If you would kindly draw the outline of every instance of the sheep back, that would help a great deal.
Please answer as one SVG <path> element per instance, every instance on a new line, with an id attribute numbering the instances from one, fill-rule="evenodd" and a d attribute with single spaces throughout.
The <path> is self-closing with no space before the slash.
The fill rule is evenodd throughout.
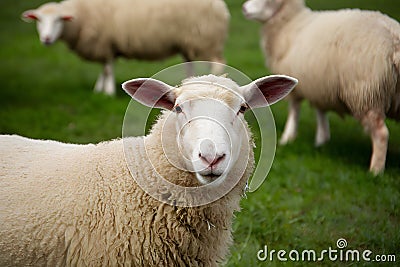
<path id="1" fill-rule="evenodd" d="M 229 16 L 229 12 L 224 2 L 220 0 L 189 1 L 185 0 L 158 0 L 154 1 L 134 0 L 117 0 L 113 1 L 101 0 L 84 1 L 74 0 L 67 0 L 62 2 L 66 10 L 70 10 L 76 16 L 73 21 L 66 23 L 62 38 L 83 58 L 103 62 L 121 56 L 128 58 L 133 58 L 151 60 L 161 59 L 179 53 L 183 54 L 187 59 L 192 60 L 200 59 L 209 60 L 222 55 L 224 42 L 227 36 Z"/>
<path id="2" fill-rule="evenodd" d="M 116 257 L 112 254 L 125 244 L 118 243 L 128 240 L 129 236 L 124 231 L 124 220 L 133 219 L 129 216 L 143 216 L 134 210 L 126 217 L 126 206 L 128 202 L 134 208 L 141 204 L 132 200 L 138 191 L 123 161 L 121 141 L 110 142 L 97 145 L 76 145 L 64 144 L 52 141 L 40 141 L 14 136 L 1 136 L 0 143 L 2 148 L 0 184 L 1 217 L 0 266 L 21 266 L 32 265 L 39 266 L 99 265 Z M 126 192 L 133 192 L 131 198 L 127 198 Z M 121 202 L 121 206 L 112 204 Z M 116 262 L 109 262 L 110 266 Z"/>

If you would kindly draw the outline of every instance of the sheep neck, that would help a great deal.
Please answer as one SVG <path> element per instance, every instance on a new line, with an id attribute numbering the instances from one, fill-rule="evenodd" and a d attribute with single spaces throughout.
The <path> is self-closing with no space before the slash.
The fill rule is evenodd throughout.
<path id="1" fill-rule="evenodd" d="M 155 170 L 159 173 L 165 173 L 165 170 L 168 170 L 168 174 L 163 177 L 170 182 L 180 186 L 191 187 L 200 186 L 194 174 L 188 171 L 183 171 L 172 165 L 170 161 L 179 163 L 179 165 L 183 166 L 182 160 L 180 160 L 180 154 L 176 138 L 177 134 L 175 126 L 167 118 L 169 112 L 164 112 L 153 126 L 151 132 L 145 139 L 147 154 L 150 160 L 154 164 Z M 167 158 L 164 152 L 165 151 L 177 151 L 173 153 L 169 153 Z"/>
<path id="2" fill-rule="evenodd" d="M 296 20 L 298 16 L 302 16 L 312 11 L 305 6 L 303 1 L 288 1 L 282 4 L 277 13 L 269 20 L 264 23 L 261 30 L 261 35 L 263 40 L 262 45 L 267 57 L 271 61 L 267 63 L 268 67 L 273 68 L 274 60 L 278 60 L 282 58 L 287 53 L 287 49 L 292 40 L 290 40 L 290 34 L 287 34 L 287 32 L 292 30 L 293 27 L 298 27 L 298 25 L 294 25 Z"/>
<path id="3" fill-rule="evenodd" d="M 309 9 L 304 5 L 304 1 L 296 0 L 292 0 L 294 1 L 284 1 L 280 7 L 278 8 L 276 12 L 276 13 L 265 23 L 271 25 L 268 27 L 274 28 L 278 28 L 284 24 L 287 23 L 297 15 L 303 11 Z"/>
<path id="4" fill-rule="evenodd" d="M 72 21 L 66 22 L 64 24 L 62 34 L 60 37 L 61 40 L 65 41 L 68 45 L 70 49 L 75 49 L 76 45 L 77 46 L 81 30 L 81 22 L 79 18 L 79 14 L 73 10 L 75 10 L 73 2 L 69 1 L 64 1 L 59 4 L 63 10 L 68 12 L 69 14 L 73 14 L 73 18 Z"/>
<path id="5" fill-rule="evenodd" d="M 250 163 L 246 169 L 240 180 L 232 190 L 221 198 L 211 203 L 205 205 L 193 207 L 183 207 L 160 203 L 155 199 L 151 198 L 148 202 L 158 202 L 157 206 L 159 207 L 153 216 L 152 224 L 155 230 L 159 227 L 164 227 L 167 219 L 169 224 L 174 226 L 171 230 L 170 236 L 183 236 L 186 238 L 180 238 L 178 243 L 171 244 L 166 242 L 168 249 L 172 249 L 178 258 L 188 255 L 193 255 L 197 262 L 201 262 L 208 266 L 213 266 L 216 262 L 220 262 L 225 258 L 229 251 L 229 247 L 232 242 L 232 224 L 234 212 L 240 210 L 239 203 L 246 183 L 253 169 L 253 154 L 251 149 L 249 161 Z M 152 129 L 150 134 L 145 137 L 146 147 L 149 160 L 157 163 L 154 170 L 164 174 L 168 173 L 165 178 L 171 182 L 183 186 L 199 186 L 198 181 L 193 173 L 182 171 L 171 165 L 161 149 L 161 134 L 163 130 L 171 133 L 167 135 L 170 139 L 166 143 L 179 151 L 176 142 L 176 128 L 173 122 L 166 119 L 169 113 L 168 111 L 161 115 Z M 157 230 L 154 234 L 156 236 L 161 232 Z M 176 153 L 177 157 L 180 153 Z M 213 258 L 209 257 L 213 254 Z"/>

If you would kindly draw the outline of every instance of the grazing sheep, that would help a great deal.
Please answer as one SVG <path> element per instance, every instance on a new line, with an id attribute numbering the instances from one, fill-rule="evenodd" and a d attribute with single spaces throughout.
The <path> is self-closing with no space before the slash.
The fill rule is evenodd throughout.
<path id="1" fill-rule="evenodd" d="M 400 50 L 400 26 L 396 21 L 378 12 L 355 10 L 323 11 L 312 11 L 306 7 L 303 0 L 249 0 L 243 6 L 243 12 L 247 18 L 257 20 L 263 23 L 262 36 L 262 47 L 265 53 L 267 64 L 273 73 L 286 73 L 299 79 L 299 86 L 289 95 L 289 115 L 280 143 L 285 144 L 296 139 L 301 99 L 306 98 L 316 109 L 317 119 L 316 146 L 322 145 L 330 139 L 329 125 L 325 112 L 332 109 L 340 114 L 349 113 L 362 123 L 365 129 L 370 135 L 372 142 L 372 154 L 369 171 L 378 174 L 384 171 L 389 133 L 385 123 L 385 117 L 400 119 L 400 88 L 399 84 Z"/>
<path id="2" fill-rule="evenodd" d="M 262 78 L 242 87 L 227 78 L 208 75 L 185 80 L 181 86 L 175 88 L 154 79 L 136 79 L 125 82 L 122 87 L 136 100 L 146 105 L 167 109 L 154 125 L 150 134 L 144 137 L 129 137 L 97 144 L 82 145 L 66 144 L 53 141 L 34 140 L 18 136 L 0 135 L 0 266 L 214 266 L 224 261 L 232 242 L 231 231 L 233 212 L 239 210 L 239 201 L 253 168 L 253 141 L 243 114 L 248 108 L 266 106 L 284 97 L 298 83 L 295 79 L 285 76 L 271 76 Z"/>
<path id="3" fill-rule="evenodd" d="M 158 60 L 180 53 L 186 61 L 203 60 L 224 63 L 223 52 L 224 43 L 228 33 L 228 27 L 230 14 L 223 0 L 205 0 L 199 1 L 177 0 L 158 0 L 154 1 L 138 0 L 93 0 L 89 1 L 75 0 L 66 0 L 59 3 L 51 2 L 45 4 L 34 10 L 25 11 L 21 17 L 26 21 L 37 21 L 37 28 L 41 42 L 46 45 L 50 45 L 59 39 L 65 41 L 71 49 L 84 59 L 99 62 L 104 65 L 103 71 L 99 76 L 94 88 L 95 91 L 102 91 L 110 95 L 115 94 L 115 86 L 113 70 L 113 62 L 116 57 L 134 58 L 144 60 Z M 212 73 L 219 73 L 218 63 L 212 66 Z"/>

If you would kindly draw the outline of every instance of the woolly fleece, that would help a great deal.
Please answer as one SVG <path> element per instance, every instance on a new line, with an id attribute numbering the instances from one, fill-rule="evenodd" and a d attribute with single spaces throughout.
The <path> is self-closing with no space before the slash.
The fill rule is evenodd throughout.
<path id="1" fill-rule="evenodd" d="M 398 82 L 400 62 L 400 26 L 398 22 L 379 12 L 355 10 L 321 11 L 312 11 L 304 5 L 304 0 L 284 0 L 283 5 L 279 12 L 269 20 L 265 22 L 262 31 L 262 46 L 266 56 L 267 64 L 274 73 L 284 73 L 300 79 L 296 89 L 291 93 L 290 97 L 307 99 L 313 105 L 321 110 L 332 110 L 342 113 L 350 113 L 360 119 L 367 111 L 372 110 L 380 111 L 392 118 L 400 119 L 400 87 Z"/>
<path id="2" fill-rule="evenodd" d="M 61 38 L 84 59 L 106 63 L 119 56 L 131 58 L 150 60 L 161 59 L 179 53 L 183 55 L 187 60 L 206 60 L 223 62 L 223 46 L 228 33 L 228 26 L 230 15 L 225 3 L 221 0 L 206 0 L 198 1 L 176 0 L 158 0 L 154 1 L 138 0 L 93 0 L 89 1 L 71 0 L 61 2 L 62 7 L 68 14 L 72 14 L 74 18 L 71 22 L 66 22 Z"/>
<path id="3" fill-rule="evenodd" d="M 198 186 L 199 184 L 193 173 L 180 171 L 170 164 L 166 158 L 161 147 L 161 130 L 174 131 L 174 125 L 163 125 L 170 111 L 166 111 L 159 119 L 148 136 L 114 140 L 97 144 L 81 145 L 66 144 L 53 141 L 34 140 L 18 136 L 0 136 L 0 208 L 0 266 L 193 266 L 216 266 L 225 260 L 232 240 L 231 234 L 233 213 L 240 209 L 239 202 L 248 179 L 253 169 L 254 159 L 252 149 L 246 149 L 248 156 L 241 154 L 236 167 L 244 163 L 246 167 L 244 173 L 238 173 L 235 166 L 227 177 L 242 175 L 238 183 L 227 195 L 216 201 L 204 206 L 185 208 L 161 203 L 143 191 L 134 180 L 135 175 L 143 175 L 151 181 L 158 179 L 154 171 L 162 172 L 171 182 L 186 186 Z M 251 136 L 248 131 L 249 143 L 244 142 L 243 146 L 253 147 Z M 131 169 L 128 168 L 124 152 L 128 154 Z M 150 161 L 157 164 L 152 166 L 146 155 L 150 156 Z"/>

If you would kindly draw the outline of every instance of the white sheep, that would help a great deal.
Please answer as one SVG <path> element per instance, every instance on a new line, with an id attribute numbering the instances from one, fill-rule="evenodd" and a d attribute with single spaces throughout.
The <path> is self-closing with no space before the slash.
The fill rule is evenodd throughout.
<path id="1" fill-rule="evenodd" d="M 50 45 L 59 39 L 63 41 L 83 59 L 102 63 L 104 67 L 97 80 L 94 89 L 96 91 L 102 91 L 110 95 L 115 94 L 115 85 L 113 69 L 113 62 L 117 57 L 134 58 L 142 60 L 158 60 L 180 53 L 186 61 L 203 60 L 224 63 L 223 52 L 224 43 L 228 33 L 228 27 L 230 15 L 225 3 L 221 0 L 205 0 L 199 1 L 177 0 L 158 0 L 154 1 L 140 0 L 93 0 L 89 1 L 75 0 L 66 0 L 59 3 L 51 2 L 45 4 L 34 10 L 25 11 L 21 17 L 26 21 L 37 21 L 37 28 L 41 42 L 46 45 Z M 212 73 L 219 73 L 219 65 L 215 63 L 212 67 Z"/>
<path id="2" fill-rule="evenodd" d="M 298 83 L 295 79 L 285 76 L 268 76 L 241 87 L 228 78 L 209 75 L 185 80 L 180 87 L 172 87 L 155 79 L 136 79 L 125 82 L 122 86 L 128 94 L 143 104 L 166 109 L 154 125 L 150 134 L 144 137 L 129 137 L 97 144 L 82 145 L 66 144 L 54 141 L 34 140 L 18 136 L 0 135 L 0 266 L 215 266 L 224 261 L 232 240 L 231 233 L 233 212 L 239 209 L 239 201 L 253 168 L 253 141 L 243 114 L 249 107 L 259 107 L 274 103 L 286 95 Z"/>
<path id="3" fill-rule="evenodd" d="M 313 11 L 306 7 L 303 0 L 251 0 L 244 3 L 243 12 L 248 19 L 258 20 L 263 24 L 262 33 L 262 47 L 266 55 L 267 66 L 275 73 L 285 73 L 299 79 L 299 86 L 289 95 L 289 114 L 280 143 L 285 144 L 296 139 L 301 99 L 306 99 L 316 108 L 317 122 L 316 145 L 322 145 L 330 139 L 329 123 L 325 114 L 330 109 L 340 114 L 349 113 L 362 123 L 365 129 L 370 135 L 372 142 L 372 154 L 369 171 L 378 174 L 384 171 L 389 133 L 385 123 L 385 117 L 400 119 L 400 88 L 399 83 L 400 51 L 400 27 L 398 22 L 378 12 L 357 10 Z"/>

